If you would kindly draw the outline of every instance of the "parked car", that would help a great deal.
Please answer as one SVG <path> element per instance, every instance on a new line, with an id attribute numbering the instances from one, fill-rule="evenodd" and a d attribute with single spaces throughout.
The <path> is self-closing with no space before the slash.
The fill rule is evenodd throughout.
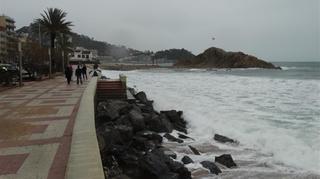
<path id="1" fill-rule="evenodd" d="M 4 84 L 3 83 L 7 84 L 7 85 L 16 83 L 19 77 L 19 71 L 14 65 L 10 64 L 0 64 L 0 84 Z"/>

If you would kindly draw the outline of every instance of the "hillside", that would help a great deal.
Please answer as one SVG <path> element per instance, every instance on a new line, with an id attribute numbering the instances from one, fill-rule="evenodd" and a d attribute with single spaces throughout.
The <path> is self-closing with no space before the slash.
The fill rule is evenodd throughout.
<path id="1" fill-rule="evenodd" d="M 271 63 L 266 62 L 255 57 L 251 55 L 245 54 L 242 52 L 227 52 L 222 49 L 214 47 L 211 47 L 195 57 L 191 59 L 183 60 L 179 60 L 175 65 L 176 67 L 180 67 L 203 68 L 262 68 L 275 69 L 279 69 L 281 68 L 275 66 Z"/>
<path id="2" fill-rule="evenodd" d="M 167 50 L 159 51 L 154 54 L 154 59 L 164 59 L 168 61 L 174 62 L 174 63 L 178 61 L 178 60 L 182 60 L 191 59 L 195 57 L 195 55 L 188 51 L 182 48 L 183 49 L 171 49 Z"/>
<path id="3" fill-rule="evenodd" d="M 116 59 L 117 59 L 129 56 L 133 54 L 144 53 L 137 50 L 125 47 L 126 46 L 121 46 L 110 44 L 106 42 L 94 40 L 94 39 L 88 36 L 72 32 L 71 35 L 73 47 L 77 47 L 78 46 L 83 47 L 87 49 L 93 49 L 98 51 L 98 55 L 101 56 L 111 56 Z M 15 31 L 19 34 L 22 33 L 28 34 L 30 38 L 35 39 L 33 40 L 38 40 L 39 36 L 38 31 L 38 25 L 32 22 L 29 26 L 25 26 Z M 49 39 L 46 35 L 42 35 L 42 44 L 45 46 L 49 46 Z M 44 34 L 44 32 L 41 33 Z"/>

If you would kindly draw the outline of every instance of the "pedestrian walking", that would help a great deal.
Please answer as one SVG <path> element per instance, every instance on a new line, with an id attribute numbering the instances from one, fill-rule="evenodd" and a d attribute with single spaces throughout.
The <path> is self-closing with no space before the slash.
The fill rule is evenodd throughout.
<path id="1" fill-rule="evenodd" d="M 87 80 L 87 68 L 85 64 L 83 64 L 82 68 L 82 72 L 83 80 Z"/>
<path id="2" fill-rule="evenodd" d="M 71 77 L 72 79 L 73 70 L 71 65 L 68 65 L 66 69 L 65 70 L 65 76 L 67 80 L 67 84 L 70 85 Z"/>
<path id="3" fill-rule="evenodd" d="M 100 73 L 101 75 L 101 71 L 102 70 L 98 69 L 98 64 L 96 64 L 93 66 L 93 70 L 92 70 L 88 73 L 91 74 L 92 72 L 92 77 L 98 76 L 96 77 L 98 77 Z"/>
<path id="4" fill-rule="evenodd" d="M 77 79 L 77 83 L 78 85 L 80 81 L 80 84 L 84 83 L 82 81 L 82 71 L 80 67 L 80 65 L 78 65 L 76 71 L 75 72 Z"/>

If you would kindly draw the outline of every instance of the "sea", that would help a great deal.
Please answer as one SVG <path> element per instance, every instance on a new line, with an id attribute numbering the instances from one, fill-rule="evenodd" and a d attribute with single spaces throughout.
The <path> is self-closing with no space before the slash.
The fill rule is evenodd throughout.
<path id="1" fill-rule="evenodd" d="M 188 154 L 196 163 L 187 165 L 192 171 L 201 168 L 200 161 L 205 160 L 210 160 L 214 161 L 214 157 L 224 153 L 230 153 L 238 165 L 235 169 L 222 168 L 224 172 L 218 176 L 200 173 L 197 178 L 320 178 L 320 62 L 278 62 L 274 65 L 280 66 L 282 70 L 252 68 L 248 69 L 177 69 L 167 68 L 127 71 L 112 71 L 104 70 L 102 74 L 109 78 L 115 78 L 124 73 L 127 77 L 127 85 L 139 91 L 145 91 L 149 99 L 154 100 L 154 106 L 157 111 L 174 109 L 183 111 L 183 116 L 188 123 L 188 135 L 195 139 L 183 144 L 168 145 L 179 154 L 177 160 L 186 154 L 186 144 L 191 144 L 199 149 L 205 149 L 204 155 L 199 156 Z M 222 144 L 213 140 L 214 134 L 221 134 L 237 140 L 240 144 Z"/>

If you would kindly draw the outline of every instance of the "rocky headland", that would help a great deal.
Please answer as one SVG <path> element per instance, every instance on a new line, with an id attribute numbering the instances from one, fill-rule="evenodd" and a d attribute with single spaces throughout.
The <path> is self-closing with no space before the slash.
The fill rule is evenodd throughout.
<path id="1" fill-rule="evenodd" d="M 277 67 L 270 63 L 257 58 L 251 55 L 246 54 L 242 52 L 228 52 L 222 49 L 214 47 L 211 47 L 206 50 L 202 53 L 198 55 L 193 58 L 188 59 L 180 60 L 174 65 L 175 67 L 190 68 L 257 68 L 278 69 L 282 69 L 279 67 Z"/>
<path id="2" fill-rule="evenodd" d="M 96 109 L 96 124 L 98 141 L 104 170 L 106 178 L 158 179 L 184 179 L 197 178 L 202 175 L 218 175 L 223 172 L 223 168 L 235 168 L 237 165 L 230 154 L 225 154 L 195 162 L 193 161 L 192 156 L 200 156 L 205 154 L 195 146 L 190 145 L 190 141 L 196 140 L 188 136 L 187 123 L 184 119 L 182 111 L 171 110 L 158 112 L 153 107 L 153 101 L 149 100 L 144 92 L 137 93 L 131 88 L 131 92 L 135 99 L 130 101 L 120 100 L 108 100 L 99 102 Z M 185 155 L 178 160 L 176 151 L 171 150 L 168 146 L 164 145 L 163 141 L 167 141 L 172 144 L 183 145 L 190 155 Z M 212 139 L 222 143 L 235 143 L 236 141 L 221 135 L 216 134 Z M 185 165 L 201 165 L 203 170 L 190 170 Z"/>

